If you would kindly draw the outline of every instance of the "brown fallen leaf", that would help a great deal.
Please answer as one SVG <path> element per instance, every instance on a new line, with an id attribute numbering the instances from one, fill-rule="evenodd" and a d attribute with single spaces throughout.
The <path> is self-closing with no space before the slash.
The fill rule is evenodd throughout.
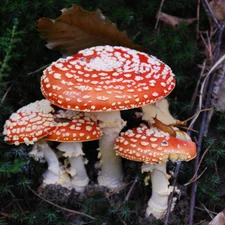
<path id="1" fill-rule="evenodd" d="M 117 25 L 104 16 L 100 10 L 97 10 L 93 12 L 89 12 L 83 9 L 79 6 L 74 4 L 71 8 L 62 9 L 62 13 L 61 16 L 54 20 L 47 18 L 40 18 L 37 25 L 38 32 L 40 33 L 41 38 L 45 39 L 48 42 L 46 46 L 50 49 L 58 50 L 65 55 L 70 55 L 74 54 L 80 50 L 90 47 L 94 46 L 103 45 L 122 46 L 127 47 L 138 50 L 143 51 L 143 48 L 139 45 L 133 43 L 128 37 L 125 31 L 122 32 L 118 30 Z"/>
<path id="2" fill-rule="evenodd" d="M 214 14 L 218 21 L 219 20 L 221 23 L 225 18 L 225 0 L 214 0 L 210 2 L 209 3 L 209 4 Z"/>
<path id="3" fill-rule="evenodd" d="M 225 225 L 225 209 L 222 211 L 214 217 L 212 221 L 208 223 L 210 224 L 207 225 Z"/>
<path id="4" fill-rule="evenodd" d="M 175 27 L 181 22 L 186 22 L 184 23 L 190 24 L 196 21 L 197 19 L 198 18 L 193 18 L 187 19 L 181 18 L 166 14 L 167 13 L 159 12 L 157 15 L 157 19 L 163 21 L 164 23 L 172 26 Z"/>

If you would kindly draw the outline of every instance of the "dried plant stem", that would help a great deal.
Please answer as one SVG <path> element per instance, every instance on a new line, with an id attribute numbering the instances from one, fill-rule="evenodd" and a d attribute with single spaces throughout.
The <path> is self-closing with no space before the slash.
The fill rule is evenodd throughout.
<path id="1" fill-rule="evenodd" d="M 197 14 L 196 12 L 197 16 L 197 29 L 196 34 L 197 32 L 196 39 L 197 40 L 199 36 L 199 23 L 200 19 L 199 21 L 200 15 L 200 0 L 198 0 L 197 9 Z"/>
<path id="2" fill-rule="evenodd" d="M 29 188 L 32 193 L 43 200 L 44 201 L 64 211 L 66 211 L 74 214 L 78 214 L 78 215 L 87 217 L 93 220 L 95 220 L 95 218 L 84 213 L 78 211 L 65 208 L 54 203 L 42 197 L 33 190 L 30 188 Z"/>
<path id="3" fill-rule="evenodd" d="M 161 13 L 163 5 L 165 0 L 161 0 L 161 1 L 158 13 Z M 157 29 L 159 20 L 159 17 L 157 16 L 156 24 L 155 25 L 155 29 Z"/>
<path id="4" fill-rule="evenodd" d="M 133 191 L 136 184 L 138 180 L 138 177 L 136 177 L 131 186 L 126 196 L 125 201 L 125 202 L 129 200 L 130 196 Z"/>
<path id="5" fill-rule="evenodd" d="M 202 147 L 202 143 L 205 132 L 206 125 L 207 123 L 208 113 L 206 110 L 203 114 L 201 121 L 201 125 L 197 143 L 197 155 L 194 162 L 194 172 L 198 167 L 198 166 L 200 158 L 200 154 Z M 214 61 L 215 63 L 218 59 L 220 54 L 222 38 L 223 33 L 225 25 L 225 21 L 224 20 L 223 24 L 219 24 L 219 23 L 215 17 L 209 5 L 207 0 L 203 0 L 206 5 L 218 29 L 219 35 L 218 33 L 217 45 L 214 56 Z M 206 100 L 204 106 L 205 108 L 209 108 L 211 105 L 211 97 L 214 85 L 216 74 L 214 71 L 205 81 L 204 86 L 205 84 L 204 93 L 200 93 L 205 97 L 206 95 Z M 197 181 L 194 181 L 192 185 L 191 197 L 190 206 L 189 225 L 193 225 L 194 211 L 195 207 L 195 203 L 197 187 Z"/>
<path id="6" fill-rule="evenodd" d="M 167 211 L 165 216 L 164 225 L 168 225 L 169 217 L 173 202 L 173 197 L 175 192 L 175 188 L 177 180 L 177 179 L 179 172 L 181 164 L 181 161 L 178 161 L 175 171 L 173 175 L 173 180 L 174 178 L 172 185 L 174 187 L 173 190 L 170 195 L 168 201 L 168 206 Z"/>
<path id="7" fill-rule="evenodd" d="M 38 69 L 27 74 L 28 76 L 31 75 L 32 75 L 41 71 L 42 71 L 47 68 L 50 64 L 46 64 L 48 65 L 45 65 L 39 68 Z"/>
<path id="8" fill-rule="evenodd" d="M 203 160 L 203 159 L 210 148 L 210 145 L 204 152 L 200 160 L 196 171 L 195 172 L 195 173 L 188 183 L 184 184 L 186 186 L 192 183 L 198 179 L 199 177 L 198 175 L 197 177 L 198 171 Z M 204 172 L 206 169 L 203 171 Z"/>

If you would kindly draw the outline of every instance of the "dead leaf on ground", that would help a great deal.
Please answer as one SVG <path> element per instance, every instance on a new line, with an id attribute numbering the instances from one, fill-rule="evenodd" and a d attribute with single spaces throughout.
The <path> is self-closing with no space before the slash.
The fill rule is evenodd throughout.
<path id="1" fill-rule="evenodd" d="M 167 13 L 159 12 L 157 15 L 157 19 L 158 19 L 164 22 L 164 23 L 172 26 L 175 27 L 181 22 L 186 22 L 184 23 L 190 24 L 196 21 L 197 19 L 198 18 L 193 18 L 187 19 L 181 18 L 166 14 Z"/>
<path id="2" fill-rule="evenodd" d="M 225 0 L 214 0 L 209 3 L 209 4 L 214 14 L 218 21 L 219 20 L 221 23 L 225 18 Z"/>
<path id="3" fill-rule="evenodd" d="M 93 12 L 89 12 L 83 9 L 79 6 L 74 4 L 71 8 L 62 9 L 62 15 L 54 20 L 47 18 L 43 18 L 39 19 L 37 26 L 40 36 L 48 42 L 46 46 L 50 49 L 58 50 L 65 55 L 70 55 L 74 54 L 80 50 L 90 47 L 94 46 L 103 45 L 110 45 L 115 46 L 115 45 L 127 47 L 138 50 L 143 51 L 143 48 L 139 45 L 133 43 L 128 37 L 126 32 L 124 30 L 123 32 L 118 30 L 117 25 L 104 16 L 100 10 L 97 10 Z"/>
<path id="4" fill-rule="evenodd" d="M 208 223 L 210 224 L 207 225 L 225 225 L 225 209 L 222 211 L 214 217 L 212 221 Z"/>

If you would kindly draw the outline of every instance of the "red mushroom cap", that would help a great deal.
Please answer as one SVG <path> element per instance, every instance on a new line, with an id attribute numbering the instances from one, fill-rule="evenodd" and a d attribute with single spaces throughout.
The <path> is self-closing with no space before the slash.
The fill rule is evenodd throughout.
<path id="1" fill-rule="evenodd" d="M 143 126 L 129 130 L 121 134 L 121 136 L 116 139 L 115 149 L 117 154 L 124 158 L 131 160 L 148 163 L 154 164 L 163 162 L 168 159 L 170 159 L 173 161 L 180 160 L 184 160 L 188 161 L 192 159 L 196 156 L 196 144 L 190 140 L 182 140 L 175 137 L 171 136 L 167 133 L 162 131 L 155 127 L 148 127 L 144 125 Z"/>
<path id="2" fill-rule="evenodd" d="M 5 122 L 3 134 L 5 135 L 4 139 L 7 143 L 12 144 L 18 145 L 21 143 L 26 143 L 27 145 L 31 144 L 47 135 L 48 133 L 53 131 L 56 127 L 56 123 L 53 116 L 50 112 L 55 110 L 50 106 L 50 102 L 47 100 L 40 100 L 42 101 L 37 101 L 21 108 L 17 112 L 12 114 L 9 119 Z"/>
<path id="3" fill-rule="evenodd" d="M 71 57 L 61 58 L 52 64 L 45 70 L 41 80 L 41 89 L 44 96 L 52 103 L 62 108 L 80 111 L 113 111 L 122 110 L 139 107 L 148 104 L 156 102 L 165 97 L 172 91 L 175 86 L 174 74 L 168 66 L 153 56 L 134 50 L 128 48 L 115 46 L 98 46 L 83 50 Z"/>
<path id="4" fill-rule="evenodd" d="M 65 120 L 65 122 L 58 122 L 57 125 L 57 129 L 55 130 L 45 137 L 46 140 L 62 142 L 81 142 L 95 140 L 99 139 L 102 135 L 102 132 L 97 124 L 88 117 L 84 116 L 84 114 L 79 112 L 73 113 L 73 114 L 66 112 L 61 112 L 60 114 L 56 114 L 55 117 L 59 119 Z"/>

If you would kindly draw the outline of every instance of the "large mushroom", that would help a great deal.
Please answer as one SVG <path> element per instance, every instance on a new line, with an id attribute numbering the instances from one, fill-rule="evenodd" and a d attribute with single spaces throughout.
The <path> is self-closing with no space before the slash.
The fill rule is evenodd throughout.
<path id="1" fill-rule="evenodd" d="M 128 130 L 120 135 L 116 140 L 115 150 L 117 154 L 124 158 L 135 161 L 143 162 L 142 169 L 143 172 L 147 172 L 151 171 L 152 195 L 148 203 L 148 207 L 146 211 L 148 217 L 151 213 L 158 219 L 163 217 L 166 212 L 168 205 L 168 198 L 173 188 L 169 185 L 169 181 L 170 176 L 166 173 L 166 164 L 169 159 L 174 162 L 178 160 L 183 160 L 188 161 L 192 159 L 196 156 L 196 146 L 195 144 L 186 133 L 182 132 L 181 136 L 181 131 L 177 131 L 178 135 L 183 138 L 182 139 L 172 136 L 168 133 L 161 130 L 153 126 L 149 127 L 145 125 L 142 125 L 136 128 Z"/>
<path id="2" fill-rule="evenodd" d="M 47 162 L 48 166 L 48 170 L 44 174 L 44 179 L 43 184 L 54 184 L 56 183 L 64 185 L 65 184 L 64 173 L 60 167 L 58 159 L 54 151 L 50 148 L 48 144 L 43 138 L 51 132 L 52 132 L 56 129 L 57 125 L 52 114 L 54 110 L 48 100 L 44 99 L 29 104 L 21 108 L 11 115 L 9 119 L 5 122 L 3 134 L 4 134 L 4 139 L 8 144 L 12 144 L 17 145 L 24 143 L 27 145 L 34 145 L 33 150 L 37 152 L 39 159 L 44 158 Z"/>
<path id="3" fill-rule="evenodd" d="M 65 109 L 87 112 L 89 112 L 92 119 L 96 120 L 103 129 L 104 134 L 99 143 L 101 158 L 101 170 L 99 173 L 98 181 L 100 185 L 110 188 L 115 188 L 121 186 L 123 176 L 120 157 L 116 156 L 113 147 L 116 138 L 121 130 L 126 124 L 122 119 L 119 111 L 139 107 L 156 102 L 165 97 L 172 91 L 175 86 L 174 75 L 169 67 L 158 59 L 154 57 L 138 51 L 123 47 L 115 46 L 98 46 L 83 50 L 72 56 L 65 58 L 61 58 L 52 64 L 45 70 L 41 80 L 41 89 L 44 96 L 53 104 Z"/>
<path id="4" fill-rule="evenodd" d="M 57 129 L 53 130 L 49 135 L 44 138 L 47 140 L 52 141 L 61 142 L 57 147 L 58 151 L 59 150 L 65 153 L 62 155 L 69 159 L 70 168 L 66 170 L 71 176 L 71 185 L 75 190 L 79 192 L 83 192 L 89 181 L 84 164 L 82 145 L 82 142 L 90 141 L 100 139 L 102 132 L 99 127 L 96 123 L 86 116 L 84 116 L 84 113 L 72 111 L 67 111 L 62 110 L 54 115 L 56 120 L 58 121 L 57 125 Z"/>

